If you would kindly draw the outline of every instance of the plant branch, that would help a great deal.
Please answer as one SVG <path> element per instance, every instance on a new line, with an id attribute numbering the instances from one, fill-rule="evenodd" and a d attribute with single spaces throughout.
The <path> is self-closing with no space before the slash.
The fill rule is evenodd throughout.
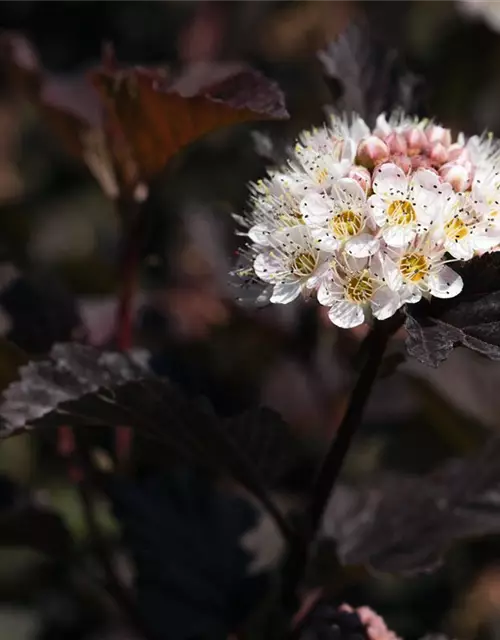
<path id="1" fill-rule="evenodd" d="M 304 577 L 311 546 L 317 535 L 327 505 L 332 495 L 354 435 L 360 423 L 380 367 L 387 344 L 390 338 L 402 324 L 402 318 L 394 315 L 394 319 L 376 323 L 371 331 L 360 347 L 358 355 L 362 358 L 362 365 L 358 379 L 351 394 L 348 406 L 340 425 L 321 464 L 313 485 L 311 501 L 306 516 L 303 538 L 296 547 L 292 548 L 285 571 L 283 602 L 285 607 L 294 610 L 297 604 L 297 587 Z"/>
<path id="2" fill-rule="evenodd" d="M 346 411 L 329 449 L 322 462 L 314 483 L 308 521 L 310 526 L 309 535 L 310 540 L 314 539 L 319 528 L 326 507 L 341 471 L 353 437 L 360 423 L 383 357 L 388 342 L 394 330 L 378 322 L 373 328 L 359 350 L 367 353 L 357 381 L 351 394 Z"/>

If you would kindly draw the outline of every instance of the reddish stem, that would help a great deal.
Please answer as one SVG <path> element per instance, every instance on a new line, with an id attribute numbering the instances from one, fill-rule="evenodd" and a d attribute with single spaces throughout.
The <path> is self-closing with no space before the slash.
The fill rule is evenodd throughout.
<path id="1" fill-rule="evenodd" d="M 129 215 L 121 215 L 122 223 L 127 227 L 124 232 L 124 244 L 122 257 L 120 261 L 120 280 L 121 288 L 116 319 L 116 340 L 117 348 L 121 351 L 125 351 L 131 348 L 133 344 L 133 311 L 134 295 L 137 289 L 138 274 L 140 259 L 141 229 L 137 207 L 130 207 Z M 115 445 L 117 460 L 124 461 L 129 458 L 132 442 L 132 430 L 127 427 L 118 427 L 116 431 Z M 126 202 L 120 205 L 128 209 Z"/>

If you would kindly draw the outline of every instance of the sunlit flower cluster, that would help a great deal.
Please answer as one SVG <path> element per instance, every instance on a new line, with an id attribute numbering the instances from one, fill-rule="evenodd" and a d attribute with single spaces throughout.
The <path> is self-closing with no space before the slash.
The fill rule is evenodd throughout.
<path id="1" fill-rule="evenodd" d="M 461 133 L 454 141 L 450 130 L 428 121 L 420 121 L 396 115 L 388 119 L 382 114 L 371 131 L 358 116 L 351 119 L 333 118 L 330 126 L 302 133 L 287 165 L 271 172 L 267 178 L 252 187 L 252 207 L 247 230 L 249 241 L 246 252 L 251 261 L 254 277 L 272 287 L 271 303 L 289 303 L 301 294 L 316 295 L 319 302 L 329 308 L 329 317 L 335 325 L 346 328 L 358 326 L 373 316 L 381 320 L 392 316 L 402 305 L 415 303 L 424 297 L 451 298 L 461 293 L 464 284 L 452 264 L 498 248 L 500 239 L 500 144 L 489 136 L 465 138 Z"/>

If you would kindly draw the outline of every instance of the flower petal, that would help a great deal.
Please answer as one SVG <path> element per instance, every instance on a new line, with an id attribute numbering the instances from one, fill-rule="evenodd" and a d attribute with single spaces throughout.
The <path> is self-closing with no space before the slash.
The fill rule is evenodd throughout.
<path id="1" fill-rule="evenodd" d="M 301 200 L 300 207 L 300 211 L 306 223 L 319 224 L 327 224 L 334 214 L 332 201 L 326 195 L 322 195 L 319 193 L 310 193 Z"/>
<path id="2" fill-rule="evenodd" d="M 401 198 L 405 199 L 408 191 L 408 179 L 400 167 L 392 163 L 386 163 L 378 167 L 374 174 L 373 185 L 373 191 L 378 195 L 385 199 L 397 199 Z"/>
<path id="3" fill-rule="evenodd" d="M 403 285 L 403 277 L 399 268 L 397 264 L 392 260 L 386 257 L 382 262 L 382 268 L 385 280 L 387 285 L 390 289 L 394 291 L 398 291 Z"/>
<path id="4" fill-rule="evenodd" d="M 355 202 L 361 205 L 366 199 L 366 195 L 359 183 L 351 178 L 341 178 L 332 185 L 332 196 L 343 200 L 347 199 Z"/>
<path id="5" fill-rule="evenodd" d="M 299 295 L 301 290 L 300 282 L 292 282 L 290 283 L 282 283 L 275 285 L 270 301 L 271 303 L 285 304 L 289 303 L 296 299 Z"/>
<path id="6" fill-rule="evenodd" d="M 377 226 L 382 227 L 386 223 L 388 218 L 387 211 L 387 206 L 384 200 L 378 195 L 374 194 L 368 200 L 368 206 L 369 204 L 368 212 L 370 216 L 373 220 Z"/>
<path id="7" fill-rule="evenodd" d="M 271 234 L 270 227 L 264 224 L 257 224 L 250 228 L 248 232 L 248 236 L 253 242 L 262 246 L 268 246 L 270 243 L 270 236 Z"/>
<path id="8" fill-rule="evenodd" d="M 399 292 L 402 304 L 412 304 L 416 303 L 420 301 L 422 297 L 422 291 L 416 285 L 412 284 L 403 284 Z"/>
<path id="9" fill-rule="evenodd" d="M 388 246 L 395 247 L 406 247 L 413 241 L 416 236 L 416 231 L 414 227 L 406 225 L 393 225 L 387 226 L 382 230 L 382 235 Z"/>
<path id="10" fill-rule="evenodd" d="M 338 249 L 341 243 L 339 240 L 334 237 L 332 233 L 328 231 L 328 228 L 320 227 L 311 227 L 311 234 L 317 245 L 320 249 L 328 252 L 332 252 Z"/>
<path id="11" fill-rule="evenodd" d="M 447 251 L 455 258 L 462 260 L 468 260 L 472 258 L 474 253 L 474 239 L 470 232 L 468 235 L 461 239 L 457 241 L 446 239 L 444 245 Z"/>
<path id="12" fill-rule="evenodd" d="M 328 315 L 333 324 L 341 328 L 352 328 L 361 325 L 365 320 L 365 316 L 363 308 L 360 305 L 344 300 L 333 303 L 329 311 Z"/>
<path id="13" fill-rule="evenodd" d="M 331 279 L 326 280 L 326 278 L 320 285 L 317 292 L 317 298 L 319 303 L 325 306 L 329 306 L 335 302 L 337 302 L 342 298 L 343 294 L 343 287 Z"/>
<path id="14" fill-rule="evenodd" d="M 277 278 L 282 279 L 285 274 L 282 261 L 270 252 L 264 252 L 257 255 L 253 265 L 255 273 L 260 279 L 266 282 L 273 282 Z"/>
<path id="15" fill-rule="evenodd" d="M 375 293 L 372 298 L 371 303 L 373 314 L 378 320 L 384 320 L 392 316 L 400 308 L 401 304 L 400 296 L 396 292 L 391 290 L 387 287 L 380 287 Z"/>
<path id="16" fill-rule="evenodd" d="M 458 274 L 449 267 L 445 265 L 437 273 L 433 273 L 428 279 L 428 285 L 430 293 L 437 298 L 450 298 L 456 296 L 462 291 L 463 285 L 463 281 L 460 275 Z"/>
<path id="17" fill-rule="evenodd" d="M 348 254 L 354 257 L 367 257 L 375 254 L 379 250 L 380 242 L 378 239 L 367 233 L 362 233 L 348 240 L 345 244 L 345 249 Z"/>

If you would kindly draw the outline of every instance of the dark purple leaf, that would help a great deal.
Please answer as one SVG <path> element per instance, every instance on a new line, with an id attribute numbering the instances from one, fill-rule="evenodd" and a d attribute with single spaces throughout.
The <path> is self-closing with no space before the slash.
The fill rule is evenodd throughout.
<path id="1" fill-rule="evenodd" d="M 500 533 L 500 470 L 498 463 L 500 452 L 500 438 L 492 438 L 479 453 L 468 458 L 448 461 L 442 468 L 422 477 L 391 474 L 364 489 L 342 486 L 335 493 L 328 508 L 323 525 L 323 537 L 335 539 L 340 559 L 345 564 L 358 564 L 367 565 L 376 571 L 395 573 L 410 573 L 432 570 L 440 564 L 442 555 L 455 540 Z"/>
<path id="2" fill-rule="evenodd" d="M 49 359 L 31 362 L 20 370 L 21 381 L 12 383 L 4 392 L 0 402 L 1 435 L 5 437 L 28 428 L 65 425 L 80 426 L 113 426 L 126 425 L 138 430 L 138 434 L 152 439 L 183 460 L 217 471 L 226 470 L 250 489 L 258 480 L 269 485 L 275 484 L 294 467 L 299 458 L 299 450 L 287 427 L 277 414 L 267 409 L 257 409 L 236 417 L 222 420 L 202 400 L 188 397 L 166 379 L 157 377 L 141 363 L 122 353 L 104 352 L 79 344 L 60 344 L 53 347 Z"/>
<path id="3" fill-rule="evenodd" d="M 464 289 L 460 295 L 450 300 L 435 300 L 407 306 L 406 328 L 408 333 L 407 346 L 409 354 L 427 365 L 436 366 L 446 358 L 454 347 L 462 345 L 494 360 L 500 359 L 500 253 L 491 253 L 464 263 L 455 269 L 460 272 L 464 280 Z"/>
<path id="4" fill-rule="evenodd" d="M 418 90 L 421 81 L 406 69 L 400 56 L 395 50 L 391 50 L 375 40 L 369 24 L 364 21 L 351 24 L 339 38 L 329 44 L 325 50 L 319 52 L 318 56 L 323 65 L 325 76 L 334 80 L 340 84 L 341 96 L 336 106 L 341 111 L 354 112 L 363 117 L 370 126 L 374 125 L 376 118 L 380 113 L 400 108 L 409 113 L 414 113 L 417 109 Z"/>

